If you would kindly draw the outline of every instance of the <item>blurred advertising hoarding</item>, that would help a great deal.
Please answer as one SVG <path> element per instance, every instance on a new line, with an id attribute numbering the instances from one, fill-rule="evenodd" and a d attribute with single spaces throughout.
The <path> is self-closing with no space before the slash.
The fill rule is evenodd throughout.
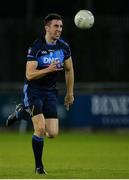
<path id="1" fill-rule="evenodd" d="M 67 116 L 68 120 L 67 121 L 69 125 L 69 126 L 76 127 L 85 127 L 108 128 L 128 128 L 129 126 L 129 94 L 114 94 L 110 93 L 106 94 L 104 93 L 100 93 L 98 94 L 94 94 L 80 95 L 75 97 L 75 101 L 73 106 Z"/>

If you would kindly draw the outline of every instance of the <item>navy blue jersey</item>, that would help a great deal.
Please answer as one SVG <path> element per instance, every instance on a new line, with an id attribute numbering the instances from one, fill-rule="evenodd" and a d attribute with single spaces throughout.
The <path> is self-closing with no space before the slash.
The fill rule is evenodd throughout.
<path id="1" fill-rule="evenodd" d="M 62 39 L 57 40 L 55 44 L 50 44 L 46 43 L 45 39 L 40 38 L 39 40 L 38 38 L 28 50 L 27 59 L 27 61 L 37 61 L 38 63 L 37 69 L 43 69 L 49 66 L 53 61 L 53 60 L 62 63 L 71 56 L 71 51 L 69 46 L 65 41 L 61 40 Z M 29 81 L 26 81 L 26 83 L 33 86 L 34 85 L 42 87 L 55 87 L 56 85 L 57 76 L 57 72 L 52 72 L 38 79 Z"/>

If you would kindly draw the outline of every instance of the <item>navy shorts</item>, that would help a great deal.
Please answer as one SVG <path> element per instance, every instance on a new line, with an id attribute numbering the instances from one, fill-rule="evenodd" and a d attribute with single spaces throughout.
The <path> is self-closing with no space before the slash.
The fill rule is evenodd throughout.
<path id="1" fill-rule="evenodd" d="M 57 89 L 54 88 L 54 89 L 43 88 L 31 87 L 26 84 L 24 86 L 23 95 L 24 93 L 23 99 L 23 103 L 26 109 L 27 107 L 30 111 L 31 116 L 33 116 L 39 114 L 43 114 L 45 118 L 57 118 Z"/>

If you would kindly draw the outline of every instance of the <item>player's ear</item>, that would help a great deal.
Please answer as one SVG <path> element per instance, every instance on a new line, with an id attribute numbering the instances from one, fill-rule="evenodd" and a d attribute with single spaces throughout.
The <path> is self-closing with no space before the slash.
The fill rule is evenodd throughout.
<path id="1" fill-rule="evenodd" d="M 45 28 L 45 31 L 48 31 L 49 26 L 48 28 L 47 24 L 44 28 Z"/>

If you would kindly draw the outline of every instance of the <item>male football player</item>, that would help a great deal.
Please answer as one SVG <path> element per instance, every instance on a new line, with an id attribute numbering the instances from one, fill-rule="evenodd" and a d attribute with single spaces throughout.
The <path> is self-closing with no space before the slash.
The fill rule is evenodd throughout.
<path id="1" fill-rule="evenodd" d="M 23 103 L 17 106 L 14 113 L 10 115 L 6 123 L 7 126 L 11 125 L 17 119 L 24 118 L 23 116 L 29 113 L 32 120 L 34 129 L 34 133 L 32 137 L 32 145 L 35 161 L 35 172 L 39 174 L 46 174 L 42 160 L 43 151 L 44 143 L 44 136 L 51 138 L 57 137 L 59 129 L 57 111 L 57 88 L 56 90 L 57 73 L 60 71 L 65 70 L 66 90 L 66 94 L 65 98 L 64 103 L 67 109 L 73 104 L 74 98 L 73 92 L 74 84 L 74 73 L 72 60 L 70 47 L 65 41 L 60 38 L 62 32 L 63 26 L 63 21 L 60 15 L 55 13 L 51 13 L 44 18 L 44 22 L 45 34 L 41 37 L 34 41 L 34 43 L 29 47 L 27 56 L 26 69 L 26 79 L 23 90 Z"/>

